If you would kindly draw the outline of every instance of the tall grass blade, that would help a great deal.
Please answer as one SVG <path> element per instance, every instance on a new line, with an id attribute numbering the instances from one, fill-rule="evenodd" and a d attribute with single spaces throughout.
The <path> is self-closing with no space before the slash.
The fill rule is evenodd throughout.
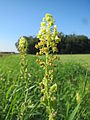
<path id="1" fill-rule="evenodd" d="M 80 105 L 80 102 L 75 108 L 70 115 L 69 120 L 74 120 L 75 116 L 79 109 Z"/>

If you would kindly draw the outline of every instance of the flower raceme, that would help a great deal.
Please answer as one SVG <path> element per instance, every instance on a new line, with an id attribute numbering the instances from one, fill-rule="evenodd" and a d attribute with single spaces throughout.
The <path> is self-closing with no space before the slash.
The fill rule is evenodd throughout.
<path id="1" fill-rule="evenodd" d="M 43 61 L 39 59 L 37 61 L 40 65 L 40 66 L 44 68 L 45 72 L 44 78 L 43 79 L 41 83 L 40 82 L 42 96 L 41 99 L 41 105 L 42 103 L 45 107 L 46 105 L 46 109 L 49 115 L 49 120 L 54 120 L 56 115 L 55 105 L 56 101 L 57 84 L 55 82 L 54 84 L 53 76 L 53 72 L 54 72 L 52 67 L 54 67 L 57 65 L 53 64 L 53 61 L 58 58 L 55 56 L 53 57 L 52 53 L 54 53 L 58 51 L 57 46 L 57 44 L 62 40 L 58 37 L 58 33 L 56 25 L 54 25 L 55 21 L 52 16 L 53 15 L 47 14 L 46 14 L 41 23 L 40 31 L 39 32 L 37 36 L 39 39 L 40 40 L 37 45 L 35 45 L 36 48 L 40 50 L 37 54 L 38 55 L 45 55 L 45 61 Z"/>
<path id="2" fill-rule="evenodd" d="M 27 49 L 28 45 L 27 40 L 23 37 L 21 37 L 19 43 L 19 49 L 21 61 L 20 59 L 21 69 L 20 68 L 21 78 L 26 78 L 27 70 L 27 58 L 26 60 L 27 53 Z"/>
<path id="3" fill-rule="evenodd" d="M 29 73 L 28 75 L 27 64 L 28 66 L 27 61 L 27 49 L 28 45 L 27 40 L 23 37 L 21 37 L 19 42 L 19 46 L 20 58 L 21 58 L 20 61 L 20 66 L 21 64 L 20 69 L 20 86 L 24 88 L 22 89 L 24 89 L 26 90 L 21 92 L 24 92 L 22 94 L 24 99 L 23 104 L 22 102 L 20 108 L 21 106 L 20 110 L 21 108 L 20 113 L 20 120 L 23 120 L 24 119 L 24 115 L 28 107 L 29 103 L 27 100 L 28 100 L 28 93 L 29 95 L 28 91 L 29 83 L 28 85 L 29 81 L 28 77 L 29 79 L 31 75 Z"/>
<path id="4" fill-rule="evenodd" d="M 58 43 L 62 40 L 58 37 L 58 33 L 56 25 L 54 25 L 54 21 L 55 22 L 53 18 L 50 14 L 46 14 L 45 18 L 44 16 L 42 23 L 41 21 L 41 25 L 40 30 L 37 36 L 38 37 L 40 41 L 35 47 L 38 49 L 40 49 L 39 55 L 40 53 L 40 55 L 45 54 L 48 52 L 57 52 L 58 51 L 57 48 L 57 43 Z"/>

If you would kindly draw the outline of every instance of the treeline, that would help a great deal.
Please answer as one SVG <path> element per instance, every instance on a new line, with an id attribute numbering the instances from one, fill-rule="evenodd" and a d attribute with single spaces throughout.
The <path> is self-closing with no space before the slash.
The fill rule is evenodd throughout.
<path id="1" fill-rule="evenodd" d="M 14 52 L 0 52 L 0 55 L 7 54 L 17 54 Z"/>
<path id="2" fill-rule="evenodd" d="M 90 53 L 90 40 L 87 36 L 83 35 L 77 35 L 73 34 L 69 35 L 64 35 L 63 33 L 59 33 L 59 37 L 61 38 L 61 41 L 58 45 L 58 54 L 86 54 Z M 27 39 L 28 43 L 28 49 L 27 53 L 30 54 L 36 54 L 37 50 L 38 51 L 35 47 L 35 44 L 37 44 L 39 40 L 37 37 L 29 36 L 31 37 L 23 36 Z M 15 44 L 18 50 L 19 39 L 18 42 L 15 43 Z"/>

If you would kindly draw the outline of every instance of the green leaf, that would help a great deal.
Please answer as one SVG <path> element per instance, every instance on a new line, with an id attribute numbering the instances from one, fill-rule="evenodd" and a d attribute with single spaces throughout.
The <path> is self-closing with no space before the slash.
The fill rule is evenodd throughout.
<path id="1" fill-rule="evenodd" d="M 12 91 L 12 88 L 14 88 L 14 85 L 11 85 L 8 89 L 6 93 L 6 99 L 7 99 L 9 95 Z"/>
<path id="2" fill-rule="evenodd" d="M 80 106 L 80 102 L 75 108 L 70 115 L 69 119 L 67 120 L 74 120 L 74 118 Z"/>

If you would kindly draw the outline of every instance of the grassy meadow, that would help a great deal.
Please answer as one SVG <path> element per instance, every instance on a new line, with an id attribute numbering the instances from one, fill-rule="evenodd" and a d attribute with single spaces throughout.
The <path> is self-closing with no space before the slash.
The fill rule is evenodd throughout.
<path id="1" fill-rule="evenodd" d="M 27 57 L 28 67 L 27 65 L 28 74 L 28 78 L 27 76 L 28 82 L 28 93 L 26 101 L 25 100 L 25 92 L 27 92 L 27 88 L 23 87 L 25 86 L 24 79 L 23 81 L 20 77 L 20 58 L 19 54 L 17 55 L 4 55 L 0 56 L 0 120 L 48 120 L 48 117 L 46 113 L 45 108 L 40 105 L 40 99 L 41 95 L 40 91 L 40 87 L 39 83 L 40 83 L 42 79 L 44 74 L 44 70 L 36 63 L 37 56 L 33 55 L 28 55 Z M 77 54 L 79 55 L 57 55 L 61 58 L 56 63 L 57 67 L 54 68 L 54 82 L 57 83 L 58 87 L 57 94 L 56 93 L 57 101 L 56 111 L 57 110 L 56 120 L 89 120 L 90 118 L 90 54 L 81 54 L 83 55 Z M 41 58 L 44 59 L 44 56 Z M 23 119 L 22 117 L 23 114 Z"/>

